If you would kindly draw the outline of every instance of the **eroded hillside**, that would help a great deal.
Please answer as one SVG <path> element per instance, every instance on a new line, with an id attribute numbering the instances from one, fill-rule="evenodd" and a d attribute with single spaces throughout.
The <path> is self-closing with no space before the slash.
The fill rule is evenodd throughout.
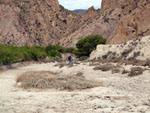
<path id="1" fill-rule="evenodd" d="M 85 14 L 77 14 L 73 12 L 66 9 L 59 5 L 58 0 L 1 0 L 0 3 L 0 43 L 2 44 L 22 46 L 23 45 L 40 45 L 44 46 L 50 44 L 59 44 L 65 46 L 75 46 L 76 42 L 80 39 L 88 35 L 93 34 L 99 34 L 108 39 L 108 43 L 115 44 L 124 42 L 128 40 L 133 39 L 140 36 L 145 36 L 150 34 L 150 25 L 149 21 L 150 15 L 149 10 L 150 12 L 150 0 L 102 0 L 102 8 L 99 10 L 95 10 L 94 7 L 89 8 Z"/>
<path id="2" fill-rule="evenodd" d="M 90 20 L 84 23 L 84 25 L 70 35 L 63 41 L 61 42 L 66 42 L 70 41 L 70 45 L 69 46 L 73 45 L 81 38 L 87 36 L 85 35 L 94 34 L 99 34 L 106 38 L 108 38 L 108 42 L 107 43 L 115 44 L 117 43 L 121 43 L 131 39 L 134 39 L 140 36 L 145 36 L 150 34 L 149 29 L 150 28 L 149 24 L 150 24 L 148 20 L 149 20 L 150 16 L 149 14 L 150 8 L 149 10 L 150 5 L 150 1 L 148 0 L 103 0 L 102 2 L 102 6 L 101 10 L 99 10 L 97 15 L 93 16 L 94 17 Z"/>
<path id="3" fill-rule="evenodd" d="M 1 33 L 0 38 L 0 43 L 5 44 L 22 46 L 20 45 L 43 45 L 54 44 L 58 44 L 60 39 L 64 38 L 70 34 L 71 33 L 75 31 L 81 26 L 84 21 L 88 20 L 94 14 L 89 14 L 90 12 L 85 15 L 83 20 L 82 18 L 82 14 L 77 15 L 77 14 L 71 11 L 65 9 L 61 6 L 59 5 L 58 0 L 6 0 L 8 1 L 2 0 L 0 3 L 0 14 L 1 18 L 0 25 L 0 29 Z"/>

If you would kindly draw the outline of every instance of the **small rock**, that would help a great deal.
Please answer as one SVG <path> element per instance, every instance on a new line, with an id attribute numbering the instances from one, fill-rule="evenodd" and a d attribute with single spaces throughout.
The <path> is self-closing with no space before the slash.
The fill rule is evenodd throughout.
<path id="1" fill-rule="evenodd" d="M 104 104 L 100 105 L 96 105 L 95 108 L 95 109 L 102 108 L 100 109 L 108 108 L 108 106 Z"/>
<path id="2" fill-rule="evenodd" d="M 17 85 L 19 87 L 21 87 L 22 83 L 20 82 L 18 82 Z"/>
<path id="3" fill-rule="evenodd" d="M 95 96 L 99 99 L 103 98 L 100 96 L 99 96 Z"/>
<path id="4" fill-rule="evenodd" d="M 112 108 L 117 108 L 118 106 L 117 105 L 113 105 L 113 106 L 110 107 Z"/>
<path id="5" fill-rule="evenodd" d="M 143 103 L 143 105 L 148 106 L 150 106 L 150 102 L 147 102 Z"/>
<path id="6" fill-rule="evenodd" d="M 45 109 L 49 109 L 49 106 L 46 106 Z"/>
<path id="7" fill-rule="evenodd" d="M 111 98 L 112 97 L 108 96 L 103 97 L 107 100 L 111 100 Z"/>

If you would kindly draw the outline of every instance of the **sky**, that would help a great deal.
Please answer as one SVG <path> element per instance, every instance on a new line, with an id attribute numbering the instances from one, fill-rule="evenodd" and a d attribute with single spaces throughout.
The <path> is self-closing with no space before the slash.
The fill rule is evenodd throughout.
<path id="1" fill-rule="evenodd" d="M 87 9 L 91 7 L 92 6 L 93 6 L 97 9 L 100 8 L 101 4 L 101 0 L 59 0 L 59 4 L 60 4 L 65 7 L 65 8 L 70 10 L 81 9 Z"/>

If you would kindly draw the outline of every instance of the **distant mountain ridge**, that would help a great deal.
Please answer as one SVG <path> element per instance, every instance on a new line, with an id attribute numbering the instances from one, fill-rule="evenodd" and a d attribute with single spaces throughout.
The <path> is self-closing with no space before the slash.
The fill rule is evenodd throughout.
<path id="1" fill-rule="evenodd" d="M 85 14 L 87 10 L 85 9 L 78 9 L 74 10 L 74 12 L 78 13 L 82 13 Z"/>

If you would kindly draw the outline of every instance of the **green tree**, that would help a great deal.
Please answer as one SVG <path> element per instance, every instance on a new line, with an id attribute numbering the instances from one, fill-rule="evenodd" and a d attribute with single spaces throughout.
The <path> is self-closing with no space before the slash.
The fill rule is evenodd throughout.
<path id="1" fill-rule="evenodd" d="M 106 42 L 106 38 L 105 40 L 102 36 L 98 35 L 90 35 L 86 37 L 82 39 L 81 39 L 77 42 L 76 46 L 78 50 L 74 52 L 76 53 L 75 54 L 79 57 L 85 56 L 89 56 L 91 52 L 95 49 L 97 48 L 95 47 L 99 44 L 105 44 Z"/>

